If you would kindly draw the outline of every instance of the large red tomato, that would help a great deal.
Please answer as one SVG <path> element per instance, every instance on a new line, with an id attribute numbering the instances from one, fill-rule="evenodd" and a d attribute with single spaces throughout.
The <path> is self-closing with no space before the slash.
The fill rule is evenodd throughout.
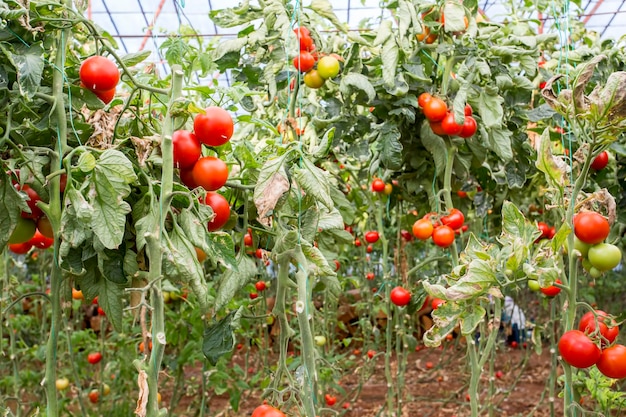
<path id="1" fill-rule="evenodd" d="M 589 334 L 593 333 L 596 329 L 596 320 L 597 320 L 599 331 L 602 337 L 607 340 L 602 342 L 604 345 L 613 343 L 619 334 L 619 326 L 615 325 L 614 321 L 609 320 L 607 313 L 601 310 L 595 310 L 595 315 L 593 311 L 590 311 L 583 315 L 579 323 L 578 329 L 583 332 Z"/>
<path id="2" fill-rule="evenodd" d="M 198 185 L 193 178 L 193 172 L 192 168 L 188 169 L 180 169 L 179 174 L 180 179 L 182 183 L 190 189 L 194 189 L 199 186 Z"/>
<path id="3" fill-rule="evenodd" d="M 400 286 L 397 286 L 391 290 L 390 299 L 392 303 L 398 306 L 404 306 L 410 303 L 411 295 L 409 291 Z"/>
<path id="4" fill-rule="evenodd" d="M 315 63 L 315 59 L 311 53 L 307 51 L 301 51 L 300 54 L 293 58 L 293 63 L 294 67 L 302 73 L 305 73 L 309 71 L 314 67 Z"/>
<path id="5" fill-rule="evenodd" d="M 8 247 L 10 251 L 16 254 L 25 254 L 32 248 L 32 244 L 29 242 L 25 242 L 23 243 L 9 244 Z"/>
<path id="6" fill-rule="evenodd" d="M 441 122 L 441 126 L 443 130 L 447 135 L 456 136 L 460 135 L 463 129 L 464 125 L 462 124 L 457 124 L 455 120 L 454 112 L 448 112 L 447 114 Z"/>
<path id="7" fill-rule="evenodd" d="M 604 241 L 609 234 L 610 230 L 610 227 L 607 219 L 598 213 L 590 211 L 585 211 L 577 214 L 574 218 L 574 230 L 576 237 L 585 243 L 592 244 L 596 244 Z"/>
<path id="8" fill-rule="evenodd" d="M 108 91 L 115 88 L 119 81 L 119 71 L 115 63 L 104 57 L 95 55 L 88 58 L 82 63 L 79 72 L 79 76 L 82 83 L 89 89 L 93 91 L 102 92 Z"/>
<path id="9" fill-rule="evenodd" d="M 365 234 L 365 240 L 369 243 L 374 243 L 378 241 L 379 239 L 379 233 L 376 231 L 370 231 Z"/>
<path id="10" fill-rule="evenodd" d="M 603 151 L 595 157 L 591 164 L 591 168 L 597 171 L 604 169 L 608 164 L 609 160 L 609 156 L 607 151 Z"/>
<path id="11" fill-rule="evenodd" d="M 462 227 L 465 220 L 463 213 L 459 209 L 453 208 L 448 215 L 441 217 L 441 223 L 450 227 L 455 230 L 459 229 Z"/>
<path id="12" fill-rule="evenodd" d="M 626 378 L 626 347 L 618 344 L 603 350 L 601 355 L 596 364 L 599 369 L 606 377 L 618 379 Z"/>
<path id="13" fill-rule="evenodd" d="M 284 413 L 277 409 L 267 404 L 263 404 L 255 409 L 250 417 L 286 417 Z"/>
<path id="14" fill-rule="evenodd" d="M 174 165 L 182 169 L 188 168 L 192 167 L 201 155 L 201 145 L 195 134 L 186 130 L 178 130 L 173 133 L 172 138 L 173 151 Z"/>
<path id="15" fill-rule="evenodd" d="M 450 227 L 446 225 L 437 227 L 433 230 L 432 237 L 433 241 L 436 245 L 440 247 L 445 248 L 449 247 L 454 242 L 455 236 L 454 230 Z"/>
<path id="16" fill-rule="evenodd" d="M 111 89 L 104 91 L 94 91 L 94 92 L 99 99 L 106 104 L 110 103 L 114 98 L 116 93 L 116 89 L 115 87 Z"/>
<path id="17" fill-rule="evenodd" d="M 473 136 L 476 132 L 477 130 L 477 123 L 475 119 L 470 115 L 466 115 L 462 130 L 459 136 L 463 138 L 469 138 Z"/>
<path id="18" fill-rule="evenodd" d="M 431 100 L 426 102 L 423 108 L 423 112 L 425 116 L 429 121 L 434 122 L 442 121 L 446 116 L 448 108 L 445 102 L 441 99 L 437 97 L 432 97 Z"/>
<path id="19" fill-rule="evenodd" d="M 231 115 L 225 110 L 216 106 L 212 106 L 205 109 L 205 113 L 197 115 L 194 119 L 194 133 L 199 141 L 209 146 L 219 146 L 228 142 L 232 136 L 234 131 L 234 124 Z"/>
<path id="20" fill-rule="evenodd" d="M 37 229 L 34 235 L 31 239 L 30 239 L 28 243 L 32 244 L 32 247 L 33 246 L 40 249 L 46 249 L 50 247 L 54 242 L 55 241 L 51 238 L 47 237 L 44 235 L 38 230 Z"/>
<path id="21" fill-rule="evenodd" d="M 195 183 L 209 191 L 215 191 L 222 187 L 226 182 L 228 178 L 228 168 L 225 162 L 218 158 L 213 156 L 207 156 L 199 159 L 193 167 L 192 172 L 192 176 Z"/>
<path id="22" fill-rule="evenodd" d="M 582 332 L 578 330 L 570 330 L 562 335 L 559 341 L 558 346 L 559 352 L 564 361 L 577 368 L 587 368 L 597 363 L 600 358 L 601 352 L 600 348 L 586 335 Z"/>
<path id="23" fill-rule="evenodd" d="M 230 216 L 230 206 L 227 200 L 220 194 L 212 192 L 208 192 L 205 199 L 205 204 L 211 207 L 215 215 L 214 219 L 208 223 L 208 231 L 214 231 L 220 229 L 228 220 Z"/>

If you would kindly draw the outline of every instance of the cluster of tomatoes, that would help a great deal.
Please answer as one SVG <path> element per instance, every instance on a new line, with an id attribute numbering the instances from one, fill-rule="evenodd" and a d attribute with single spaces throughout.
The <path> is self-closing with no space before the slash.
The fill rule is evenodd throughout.
<path id="1" fill-rule="evenodd" d="M 39 195 L 29 184 L 19 184 L 19 172 L 16 171 L 8 174 L 11 176 L 14 187 L 27 198 L 26 202 L 29 208 L 30 212 L 22 211 L 15 228 L 9 238 L 8 243 L 8 247 L 13 253 L 20 254 L 26 254 L 31 248 L 46 249 L 53 245 L 53 230 L 49 220 L 43 213 L 37 205 L 37 202 L 42 200 Z M 62 182 L 62 191 L 64 191 L 64 183 Z"/>
<path id="2" fill-rule="evenodd" d="M 454 208 L 446 215 L 440 216 L 435 213 L 429 213 L 414 223 L 412 228 L 413 234 L 417 239 L 424 240 L 431 238 L 436 245 L 443 248 L 447 248 L 454 242 L 456 233 L 467 231 L 467 225 L 464 225 L 465 218 L 463 214 L 460 210 Z"/>
<path id="3" fill-rule="evenodd" d="M 621 261 L 622 255 L 621 250 L 615 245 L 608 243 L 603 243 L 610 233 L 610 225 L 606 218 L 597 212 L 589 211 L 584 211 L 577 214 L 574 218 L 574 231 L 575 235 L 574 244 L 574 249 L 578 251 L 582 260 L 583 267 L 587 270 L 591 277 L 596 278 L 606 271 L 610 270 L 618 266 Z"/>
<path id="4" fill-rule="evenodd" d="M 382 179 L 378 178 L 376 178 L 372 181 L 371 186 L 371 190 L 376 193 L 381 193 L 386 195 L 390 195 L 393 191 L 393 185 L 390 183 L 385 183 Z"/>
<path id="5" fill-rule="evenodd" d="M 318 53 L 315 50 L 315 46 L 314 41 L 308 29 L 304 27 L 299 27 L 294 30 L 298 40 L 300 52 L 293 60 L 293 65 L 300 73 L 304 73 L 304 83 L 310 88 L 317 89 L 323 86 L 326 80 L 336 77 L 340 71 L 340 56 L 336 54 L 331 54 L 320 58 Z"/>
<path id="6" fill-rule="evenodd" d="M 91 91 L 106 104 L 110 103 L 114 98 L 116 91 L 116 87 L 120 78 L 119 71 L 115 63 L 105 57 L 96 55 L 88 58 L 82 63 L 79 72 L 79 76 L 81 83 L 81 87 L 85 88 Z"/>
<path id="7" fill-rule="evenodd" d="M 459 136 L 463 138 L 470 138 L 477 132 L 477 123 L 473 116 L 473 108 L 467 103 L 464 110 L 465 117 L 463 124 L 457 124 L 453 111 L 447 105 L 443 99 L 435 97 L 430 94 L 425 92 L 420 95 L 418 99 L 418 103 L 424 115 L 428 120 L 431 128 L 434 133 L 441 136 L 447 135 L 452 136 Z"/>
<path id="8" fill-rule="evenodd" d="M 186 130 L 175 131 L 172 136 L 174 164 L 178 167 L 181 181 L 191 189 L 199 186 L 208 191 L 203 203 L 210 206 L 213 210 L 215 216 L 208 226 L 209 231 L 219 230 L 230 218 L 230 206 L 223 196 L 215 192 L 225 184 L 228 178 L 228 167 L 224 161 L 214 156 L 202 156 L 202 144 L 213 147 L 224 145 L 231 139 L 234 131 L 234 124 L 231 115 L 225 110 L 216 106 L 211 106 L 194 118 L 194 125 L 193 132 Z"/>
<path id="9" fill-rule="evenodd" d="M 608 314 L 600 310 L 587 312 L 581 319 L 578 328 L 564 333 L 561 337 L 558 344 L 559 353 L 565 362 L 577 368 L 588 368 L 595 365 L 601 373 L 608 377 L 617 379 L 626 378 L 626 347 L 619 344 L 613 344 L 619 333 L 619 327 Z"/>
<path id="10" fill-rule="evenodd" d="M 537 226 L 541 234 L 536 240 L 535 242 L 539 242 L 541 240 L 546 239 L 551 240 L 554 236 L 556 233 L 556 228 L 542 221 L 537 222 Z"/>

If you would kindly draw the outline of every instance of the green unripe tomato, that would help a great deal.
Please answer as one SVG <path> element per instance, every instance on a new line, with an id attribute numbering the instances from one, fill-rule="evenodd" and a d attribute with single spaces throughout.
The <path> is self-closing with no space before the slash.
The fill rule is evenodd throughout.
<path id="1" fill-rule="evenodd" d="M 324 85 L 325 81 L 325 79 L 321 77 L 318 71 L 314 69 L 313 69 L 304 74 L 304 83 L 310 88 L 314 89 L 318 89 Z"/>
<path id="2" fill-rule="evenodd" d="M 600 271 L 607 271 L 616 267 L 621 261 L 622 254 L 619 248 L 614 245 L 606 243 L 600 243 L 590 247 L 588 253 L 588 258 L 591 265 Z"/>
<path id="3" fill-rule="evenodd" d="M 335 58 L 331 56 L 325 56 L 319 60 L 317 66 L 317 70 L 320 76 L 325 79 L 333 78 L 338 75 L 340 70 L 340 66 L 339 61 Z"/>
<path id="4" fill-rule="evenodd" d="M 531 291 L 535 291 L 535 292 L 540 290 L 540 285 L 538 281 L 532 279 L 527 281 L 528 286 Z"/>
<path id="5" fill-rule="evenodd" d="M 326 342 L 326 337 L 322 335 L 318 335 L 320 336 L 315 336 L 314 338 L 316 345 L 321 346 L 323 346 Z"/>
<path id="6" fill-rule="evenodd" d="M 584 258 L 582 261 L 582 266 L 585 271 L 589 272 L 590 270 L 593 266 L 589 260 L 590 259 Z"/>
<path id="7" fill-rule="evenodd" d="M 596 279 L 602 276 L 603 272 L 594 267 L 591 267 L 589 271 L 589 276 L 595 279 Z"/>
<path id="8" fill-rule="evenodd" d="M 27 219 L 20 217 L 18 217 L 17 225 L 10 236 L 8 242 L 10 244 L 15 244 L 24 243 L 28 241 L 35 235 L 36 229 L 36 223 L 31 219 Z"/>
<path id="9" fill-rule="evenodd" d="M 581 256 L 584 258 L 588 256 L 588 252 L 591 245 L 581 241 L 581 240 L 576 237 L 574 237 L 574 249 L 580 252 Z"/>

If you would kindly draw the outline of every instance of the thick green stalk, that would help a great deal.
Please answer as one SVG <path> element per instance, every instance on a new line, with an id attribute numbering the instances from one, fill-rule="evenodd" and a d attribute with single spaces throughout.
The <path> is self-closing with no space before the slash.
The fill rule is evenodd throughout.
<path id="1" fill-rule="evenodd" d="M 294 333 L 289 325 L 285 309 L 287 289 L 290 285 L 289 275 L 290 257 L 288 254 L 280 254 L 277 259 L 278 267 L 276 298 L 274 307 L 272 312 L 278 321 L 279 327 L 279 358 L 276 373 L 273 379 L 272 387 L 277 391 L 283 374 L 290 375 L 286 362 L 289 339 Z"/>
<path id="2" fill-rule="evenodd" d="M 59 414 L 56 385 L 57 351 L 59 330 L 62 326 L 61 291 L 62 276 L 57 257 L 60 245 L 59 236 L 59 229 L 61 214 L 60 183 L 60 175 L 50 181 L 49 189 L 50 201 L 46 207 L 42 207 L 50 220 L 54 234 L 54 257 L 50 279 L 51 316 L 50 333 L 46 348 L 46 362 L 44 382 L 47 400 L 46 413 L 48 417 L 57 417 Z M 54 117 L 58 136 L 55 145 L 55 152 L 51 153 L 51 166 L 55 169 L 61 166 L 61 160 L 67 148 L 67 116 L 65 112 L 64 87 L 64 74 L 66 46 L 71 34 L 71 29 L 64 29 L 58 34 L 57 41 L 56 55 L 54 65 L 52 88 L 53 95 L 55 99 L 55 110 Z M 71 0 L 65 0 L 66 8 L 71 8 L 72 4 Z"/>
<path id="3" fill-rule="evenodd" d="M 150 263 L 150 271 L 149 275 L 152 285 L 150 289 L 150 302 L 152 309 L 152 336 L 153 346 L 147 370 L 148 397 L 147 410 L 147 417 L 158 417 L 159 413 L 157 397 L 158 391 L 158 378 L 166 342 L 165 338 L 164 307 L 161 278 L 162 272 L 162 258 L 161 241 L 165 228 L 165 223 L 169 210 L 169 203 L 171 196 L 173 184 L 173 150 L 172 139 L 173 127 L 171 110 L 175 103 L 182 93 L 183 72 L 180 66 L 176 65 L 172 67 L 172 87 L 166 116 L 163 123 L 161 147 L 162 157 L 162 172 L 160 202 L 160 214 L 159 230 L 154 234 L 146 238 Z"/>
<path id="4" fill-rule="evenodd" d="M 302 355 L 302 360 L 304 367 L 303 399 L 302 397 L 306 417 L 316 417 L 315 404 L 317 396 L 317 376 L 315 362 L 315 346 L 311 326 L 313 307 L 311 301 L 311 294 L 308 274 L 307 273 L 307 261 L 299 244 L 294 251 L 294 259 L 297 263 L 298 270 L 295 274 L 296 278 L 298 298 L 296 302 L 296 310 L 300 331 Z"/>
<path id="5" fill-rule="evenodd" d="M 451 181 L 454 158 L 455 158 L 456 148 L 450 145 L 447 149 L 447 157 L 445 169 L 444 174 L 444 182 L 443 193 L 447 212 L 454 207 L 451 197 Z M 456 267 L 458 264 L 458 253 L 455 239 L 450 247 L 450 252 L 452 256 L 453 267 Z"/>

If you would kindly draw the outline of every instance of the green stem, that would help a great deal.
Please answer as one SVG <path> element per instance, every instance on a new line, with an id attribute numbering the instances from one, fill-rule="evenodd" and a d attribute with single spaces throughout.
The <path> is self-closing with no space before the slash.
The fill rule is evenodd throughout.
<path id="1" fill-rule="evenodd" d="M 161 238 L 165 230 L 165 222 L 169 209 L 173 184 L 173 170 L 172 121 L 171 110 L 175 103 L 182 93 L 182 84 L 183 74 L 180 66 L 176 65 L 172 67 L 172 89 L 167 111 L 163 124 L 161 147 L 163 164 L 162 171 L 160 202 L 160 214 L 159 230 L 146 237 L 150 262 L 150 281 L 154 283 L 150 288 L 150 301 L 152 308 L 152 333 L 153 349 L 151 353 L 147 370 L 148 397 L 147 410 L 147 417 L 158 417 L 159 413 L 157 397 L 158 391 L 158 378 L 166 342 L 165 336 L 164 307 L 162 288 L 162 262 Z"/>
<path id="2" fill-rule="evenodd" d="M 444 185 L 442 190 L 446 207 L 446 211 L 450 211 L 454 207 L 451 196 L 451 181 L 453 165 L 454 160 L 456 152 L 456 147 L 450 145 L 447 149 L 447 157 L 445 169 L 444 174 Z M 458 264 L 458 253 L 455 239 L 450 247 L 450 252 L 452 256 L 452 263 L 455 268 Z"/>
<path id="3" fill-rule="evenodd" d="M 294 332 L 289 325 L 285 309 L 287 288 L 290 286 L 289 273 L 290 257 L 285 254 L 280 254 L 277 259 L 278 265 L 278 270 L 276 296 L 275 304 L 272 312 L 278 321 L 280 334 L 279 335 L 279 355 L 278 364 L 275 376 L 272 383 L 275 393 L 278 389 L 280 382 L 283 373 L 290 375 L 286 362 L 289 339 L 293 336 Z"/>

